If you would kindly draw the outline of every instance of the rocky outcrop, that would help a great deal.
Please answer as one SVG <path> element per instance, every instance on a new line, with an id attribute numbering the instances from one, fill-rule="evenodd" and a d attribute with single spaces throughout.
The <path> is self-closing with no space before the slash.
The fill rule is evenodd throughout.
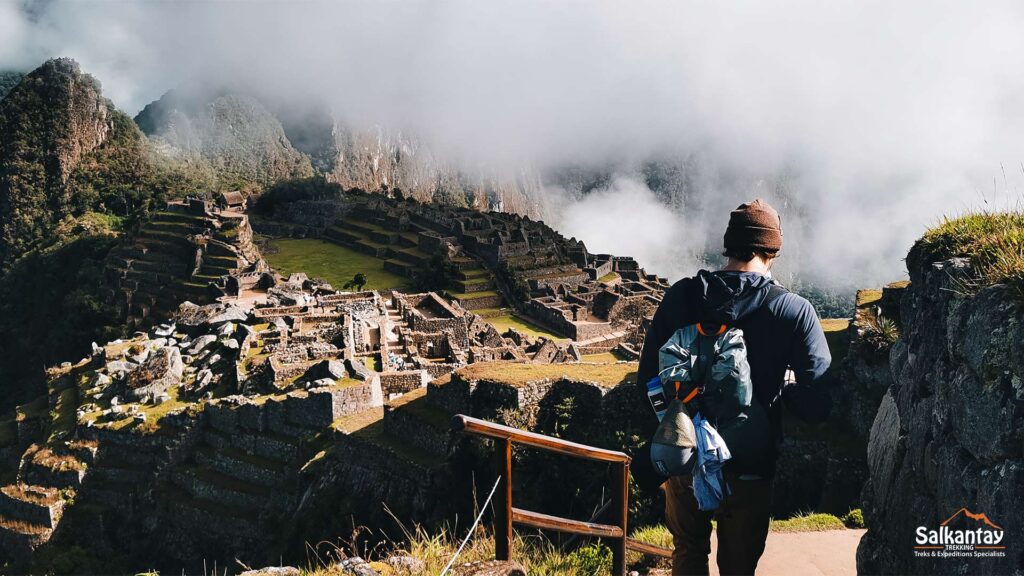
<path id="1" fill-rule="evenodd" d="M 864 491 L 864 518 L 869 529 L 858 550 L 858 572 L 874 574 L 993 573 L 1022 575 L 1024 568 L 1019 539 L 1024 530 L 1024 475 L 1022 405 L 1024 394 L 1024 314 L 1005 285 L 994 285 L 966 296 L 961 277 L 966 274 L 966 263 L 960 258 L 941 263 L 921 262 L 913 250 L 908 261 L 912 281 L 900 305 L 903 332 L 890 354 L 892 381 L 873 422 L 868 450 L 870 477 Z M 944 523 L 947 528 L 972 530 L 997 526 L 1005 536 L 999 547 L 953 552 L 941 543 L 916 541 L 919 529 L 938 530 Z M 933 548 L 913 548 L 922 544 L 937 545 Z"/>
<path id="2" fill-rule="evenodd" d="M 48 61 L 25 77 L 0 102 L 0 224 L 3 230 L 0 239 L 0 264 L 7 265 L 50 233 L 63 216 L 70 215 L 74 207 L 69 180 L 83 157 L 104 143 L 111 131 L 113 107 L 101 94 L 99 83 L 91 76 L 83 74 L 75 60 L 61 58 Z"/>
<path id="3" fill-rule="evenodd" d="M 180 383 L 184 367 L 179 349 L 171 346 L 165 346 L 157 349 L 150 353 L 144 364 L 129 374 L 127 380 L 128 393 L 129 397 L 144 403 L 154 403 L 167 395 L 168 389 Z"/>
<path id="4" fill-rule="evenodd" d="M 347 188 L 358 188 L 370 191 L 393 188 L 401 189 L 404 194 L 425 201 L 433 201 L 452 206 L 499 210 L 537 217 L 543 189 L 540 174 L 526 169 L 508 173 L 485 169 L 472 169 L 449 162 L 433 153 L 429 146 L 418 139 L 400 131 L 390 131 L 382 128 L 358 130 L 339 122 L 334 125 L 333 166 L 327 173 L 329 178 Z"/>
<path id="5" fill-rule="evenodd" d="M 281 179 L 312 176 L 313 171 L 309 159 L 291 145 L 279 121 L 256 98 L 235 94 L 209 94 L 204 92 L 172 91 L 145 107 L 135 118 L 138 125 L 154 142 L 162 153 L 170 157 L 206 163 L 218 176 L 222 186 L 266 185 Z"/>

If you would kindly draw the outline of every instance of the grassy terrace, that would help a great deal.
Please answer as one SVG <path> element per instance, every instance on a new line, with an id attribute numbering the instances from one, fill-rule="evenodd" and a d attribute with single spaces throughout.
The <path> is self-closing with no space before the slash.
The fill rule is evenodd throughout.
<path id="1" fill-rule="evenodd" d="M 850 319 L 821 319 L 820 322 L 823 330 L 833 359 L 833 363 L 837 363 L 845 357 L 849 347 L 851 334 L 848 331 L 850 324 Z"/>
<path id="2" fill-rule="evenodd" d="M 927 232 L 912 248 L 908 257 L 908 266 L 920 267 L 930 262 L 956 257 L 968 257 L 975 277 L 974 282 L 966 282 L 963 288 L 967 291 L 1001 283 L 1008 284 L 1020 300 L 1024 303 L 1024 211 L 998 213 L 988 212 L 969 214 L 953 219 L 947 219 Z"/>
<path id="3" fill-rule="evenodd" d="M 514 386 L 521 386 L 544 379 L 557 379 L 562 378 L 570 380 L 592 382 L 605 387 L 613 387 L 621 383 L 630 382 L 635 378 L 636 364 L 631 363 L 613 364 L 558 364 L 546 365 L 500 362 L 473 364 L 461 369 L 456 373 L 462 378 L 472 380 L 482 380 Z"/>
<path id="4" fill-rule="evenodd" d="M 507 312 L 500 315 L 485 317 L 485 320 L 496 328 L 500 333 L 504 333 L 510 328 L 514 328 L 532 338 L 543 337 L 561 341 L 566 339 L 564 337 L 549 331 L 511 312 Z"/>
<path id="5" fill-rule="evenodd" d="M 332 428 L 339 432 L 350 434 L 362 429 L 381 420 L 383 416 L 384 411 L 382 407 L 376 407 L 353 414 L 344 416 L 336 420 L 332 424 Z"/>
<path id="6" fill-rule="evenodd" d="M 323 278 L 339 289 L 356 274 L 360 272 L 365 274 L 368 281 L 365 290 L 382 290 L 403 288 L 407 283 L 407 279 L 383 269 L 383 260 L 342 246 L 316 239 L 278 239 L 272 241 L 270 245 L 277 250 L 270 250 L 264 255 L 269 264 L 284 275 L 296 272 L 305 272 L 308 276 Z"/>

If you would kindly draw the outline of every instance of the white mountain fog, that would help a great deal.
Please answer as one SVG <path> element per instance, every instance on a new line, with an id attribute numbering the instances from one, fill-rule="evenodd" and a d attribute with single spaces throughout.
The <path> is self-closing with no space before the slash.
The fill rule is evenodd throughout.
<path id="1" fill-rule="evenodd" d="M 171 88 L 185 84 L 251 86 L 268 97 L 299 106 L 323 102 L 352 126 L 381 126 L 420 135 L 438 158 L 514 170 L 525 165 L 542 173 L 569 163 L 612 172 L 603 185 L 584 195 L 546 179 L 537 210 L 567 235 L 582 238 L 592 250 L 631 254 L 651 270 L 672 277 L 694 270 L 705 250 L 717 251 L 729 208 L 755 196 L 764 196 L 783 212 L 789 263 L 807 277 L 844 285 L 880 282 L 902 275 L 904 253 L 927 226 L 966 208 L 1019 206 L 1024 178 L 1022 65 L 1024 8 L 1020 3 L 884 2 L 585 2 L 84 2 L 55 0 L 43 2 L 0 1 L 0 69 L 30 69 L 51 56 L 70 56 L 103 82 L 105 94 L 132 115 Z M 652 157 L 672 176 L 658 185 L 643 168 Z"/>

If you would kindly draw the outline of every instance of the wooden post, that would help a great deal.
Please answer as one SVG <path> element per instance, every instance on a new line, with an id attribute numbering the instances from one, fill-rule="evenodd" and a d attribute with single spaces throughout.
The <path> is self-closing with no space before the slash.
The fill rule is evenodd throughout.
<path id="1" fill-rule="evenodd" d="M 622 529 L 622 536 L 612 540 L 613 563 L 612 570 L 615 576 L 625 576 L 627 567 L 626 554 L 626 548 L 628 536 L 627 522 L 628 518 L 629 486 L 629 463 L 627 461 L 613 467 L 612 498 L 612 511 L 615 516 L 614 523 Z"/>
<path id="2" fill-rule="evenodd" d="M 511 483 L 512 443 L 510 439 L 496 440 L 495 457 L 500 481 L 499 488 L 496 493 L 494 526 L 495 540 L 495 560 L 511 560 L 513 529 L 512 528 L 512 494 Z"/>

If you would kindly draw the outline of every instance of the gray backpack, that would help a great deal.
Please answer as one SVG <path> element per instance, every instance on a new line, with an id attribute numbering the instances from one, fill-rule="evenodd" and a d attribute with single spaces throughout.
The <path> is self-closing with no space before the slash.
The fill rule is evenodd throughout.
<path id="1" fill-rule="evenodd" d="M 745 468 L 759 466 L 771 457 L 774 442 L 766 412 L 754 397 L 745 341 L 742 329 L 723 325 L 711 330 L 699 323 L 680 328 L 659 350 L 659 377 L 648 384 L 648 393 L 661 421 L 652 440 L 651 449 L 652 464 L 662 475 L 669 476 L 689 473 L 693 468 L 696 439 L 692 418 L 698 412 L 713 425 L 725 442 L 735 464 Z"/>

